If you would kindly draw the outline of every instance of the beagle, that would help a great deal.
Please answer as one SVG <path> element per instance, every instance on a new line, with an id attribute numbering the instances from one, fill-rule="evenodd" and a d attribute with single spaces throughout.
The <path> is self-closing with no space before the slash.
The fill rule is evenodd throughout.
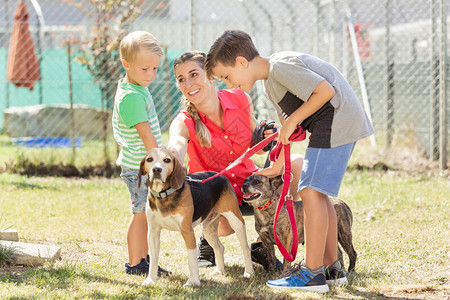
<path id="1" fill-rule="evenodd" d="M 152 148 L 142 160 L 140 165 L 139 178 L 143 175 L 148 174 L 148 182 L 149 190 L 147 206 L 147 215 L 149 230 L 150 266 L 148 276 L 142 285 L 153 285 L 157 279 L 158 260 L 160 245 L 160 233 L 162 229 L 180 232 L 185 242 L 188 254 L 189 276 L 184 286 L 196 286 L 200 285 L 196 243 L 193 227 L 202 223 L 204 237 L 212 247 L 215 254 L 217 266 L 215 273 L 224 274 L 224 248 L 218 237 L 218 225 L 220 216 L 224 216 L 236 233 L 244 256 L 245 266 L 244 277 L 249 277 L 253 275 L 253 270 L 244 221 L 239 208 L 235 193 L 228 179 L 222 175 L 201 184 L 201 180 L 213 176 L 216 172 L 201 172 L 189 174 L 187 179 L 181 164 L 167 148 Z"/>

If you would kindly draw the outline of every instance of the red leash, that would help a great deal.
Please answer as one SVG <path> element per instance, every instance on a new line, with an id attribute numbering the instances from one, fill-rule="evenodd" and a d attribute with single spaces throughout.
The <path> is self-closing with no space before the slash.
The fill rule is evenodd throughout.
<path id="1" fill-rule="evenodd" d="M 276 212 L 274 219 L 274 226 L 273 228 L 275 241 L 280 251 L 285 258 L 287 260 L 291 262 L 295 260 L 298 248 L 298 232 L 293 207 L 293 200 L 291 195 L 288 195 L 291 178 L 290 144 L 284 145 L 277 143 L 277 144 L 270 154 L 270 160 L 273 161 L 277 160 L 282 148 L 284 148 L 284 161 L 285 159 L 283 186 Z M 291 249 L 291 253 L 288 252 L 278 237 L 276 230 L 277 220 L 282 207 L 285 201 L 291 225 L 293 236 L 293 240 Z M 265 139 L 248 150 L 225 169 L 211 177 L 202 180 L 201 182 L 203 183 L 216 177 L 233 168 L 263 148 L 273 140 L 278 135 L 277 131 Z M 303 141 L 306 137 L 306 133 L 299 125 L 288 140 L 293 141 Z"/>
<path id="2" fill-rule="evenodd" d="M 265 139 L 248 150 L 227 167 L 220 172 L 216 174 L 211 177 L 203 179 L 201 182 L 203 183 L 216 177 L 235 167 L 254 154 L 262 149 L 274 139 L 278 134 L 278 132 L 275 132 Z"/>
<path id="3" fill-rule="evenodd" d="M 290 149 L 290 144 L 286 145 L 283 145 L 285 158 L 284 173 L 283 186 L 279 201 L 276 210 L 273 227 L 274 238 L 278 248 L 285 259 L 291 262 L 295 260 L 297 252 L 298 246 L 298 232 L 294 213 L 293 208 L 293 199 L 291 195 L 288 195 L 290 186 L 291 178 L 291 172 Z M 285 247 L 279 239 L 276 230 L 277 222 L 279 214 L 283 206 L 284 202 L 286 202 L 286 208 L 288 212 L 289 218 L 291 225 L 293 237 L 291 250 L 290 254 Z"/>

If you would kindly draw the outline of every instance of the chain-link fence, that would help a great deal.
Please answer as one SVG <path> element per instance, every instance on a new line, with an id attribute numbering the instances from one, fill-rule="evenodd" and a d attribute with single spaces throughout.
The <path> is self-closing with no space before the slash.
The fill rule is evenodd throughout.
<path id="1" fill-rule="evenodd" d="M 126 32 L 134 30 L 145 30 L 153 33 L 164 47 L 164 57 L 156 79 L 149 87 L 154 98 L 162 129 L 166 130 L 180 108 L 179 99 L 181 95 L 176 87 L 172 69 L 173 60 L 184 51 L 195 49 L 207 51 L 215 39 L 227 29 L 241 29 L 251 34 L 262 56 L 267 56 L 275 51 L 294 50 L 312 54 L 331 62 L 339 68 L 352 85 L 373 122 L 377 133 L 370 142 L 390 148 L 396 146 L 416 147 L 428 157 L 441 160 L 441 167 L 446 168 L 448 151 L 448 138 L 447 61 L 447 14 L 450 4 L 448 0 L 385 0 L 381 1 L 359 0 L 350 1 L 330 0 L 228 0 L 185 0 L 111 1 L 39 0 L 25 1 L 29 15 L 29 26 L 39 64 L 40 79 L 34 82 L 32 90 L 17 86 L 5 77 L 15 21 L 14 16 L 20 0 L 0 0 L 0 112 L 0 125 L 6 133 L 14 138 L 36 136 L 68 137 L 73 140 L 79 138 L 81 149 L 87 146 L 103 149 L 105 161 L 114 161 L 118 151 L 111 133 L 111 107 L 120 69 L 114 45 L 102 40 L 105 36 L 118 39 Z M 254 101 L 257 119 L 274 118 L 271 106 L 265 97 L 262 86 L 258 83 L 250 94 Z"/>

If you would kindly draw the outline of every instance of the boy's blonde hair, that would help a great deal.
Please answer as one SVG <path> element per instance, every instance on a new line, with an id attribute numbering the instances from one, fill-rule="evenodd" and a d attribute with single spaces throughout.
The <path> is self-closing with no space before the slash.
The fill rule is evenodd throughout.
<path id="1" fill-rule="evenodd" d="M 209 79 L 215 78 L 211 70 L 219 63 L 225 66 L 234 66 L 236 61 L 236 57 L 241 56 L 245 58 L 249 61 L 260 55 L 253 43 L 250 35 L 243 31 L 239 30 L 227 30 L 218 38 L 216 40 L 211 47 L 205 61 L 205 70 Z"/>
<path id="2" fill-rule="evenodd" d="M 163 52 L 158 42 L 155 37 L 151 34 L 145 31 L 135 31 L 130 33 L 124 37 L 120 44 L 120 60 L 124 59 L 130 62 L 134 61 L 138 52 L 139 52 L 141 47 L 148 50 L 157 55 L 163 56 Z"/>
<path id="3" fill-rule="evenodd" d="M 201 120 L 195 105 L 191 103 L 183 96 L 181 100 L 182 104 L 184 104 L 185 110 L 194 121 L 195 127 L 196 136 L 199 141 L 201 146 L 207 147 L 211 147 L 211 134 L 206 126 Z M 206 57 L 206 53 L 199 51 L 190 51 L 183 54 L 174 61 L 173 67 L 175 72 L 176 67 L 181 64 L 189 61 L 193 61 L 197 63 L 203 70 Z"/>

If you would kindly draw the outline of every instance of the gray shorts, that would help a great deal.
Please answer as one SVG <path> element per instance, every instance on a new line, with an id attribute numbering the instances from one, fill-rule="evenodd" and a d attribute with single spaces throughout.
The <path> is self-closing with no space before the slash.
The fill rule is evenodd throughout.
<path id="1" fill-rule="evenodd" d="M 333 148 L 307 148 L 305 154 L 301 176 L 299 184 L 298 192 L 305 188 L 313 189 L 319 192 L 333 197 L 337 197 L 348 162 L 353 151 L 355 144 L 354 142 L 345 145 Z"/>
<path id="2" fill-rule="evenodd" d="M 148 175 L 142 176 L 141 181 L 140 187 L 138 187 L 138 182 L 139 170 L 132 169 L 121 167 L 122 170 L 120 176 L 127 186 L 130 194 L 131 210 L 134 213 L 139 213 L 146 212 L 146 207 L 148 192 L 148 188 L 147 181 Z"/>

